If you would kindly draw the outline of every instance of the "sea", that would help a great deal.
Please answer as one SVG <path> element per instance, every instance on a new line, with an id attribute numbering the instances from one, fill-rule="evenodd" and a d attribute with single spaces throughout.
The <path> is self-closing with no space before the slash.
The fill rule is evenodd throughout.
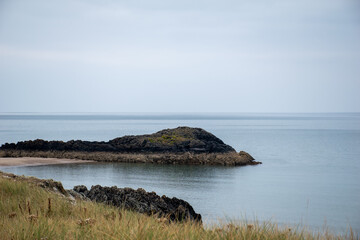
<path id="1" fill-rule="evenodd" d="M 360 233 L 360 113 L 173 113 L 60 113 L 0 113 L 0 144 L 37 139 L 68 141 L 74 139 L 93 141 L 105 141 L 125 135 L 149 134 L 167 128 L 174 128 L 180 126 L 199 127 L 211 132 L 238 151 L 243 150 L 251 154 L 257 161 L 261 161 L 263 165 L 237 167 L 168 165 L 117 163 L 103 163 L 5 167 L 0 167 L 0 170 L 17 174 L 59 180 L 67 188 L 82 184 L 88 187 L 95 185 L 141 188 L 162 195 L 184 199 L 190 203 L 203 217 L 205 224 L 227 221 L 265 222 L 271 221 L 283 226 L 299 228 L 307 228 L 313 231 L 322 231 L 327 229 L 331 232 L 344 233 L 351 227 L 355 232 Z"/>

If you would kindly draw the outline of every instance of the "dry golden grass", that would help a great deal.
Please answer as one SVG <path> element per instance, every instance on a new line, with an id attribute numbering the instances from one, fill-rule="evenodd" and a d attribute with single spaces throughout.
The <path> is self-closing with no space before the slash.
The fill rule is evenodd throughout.
<path id="1" fill-rule="evenodd" d="M 302 230 L 294 230 L 280 227 L 270 222 L 262 224 L 252 224 L 242 223 L 234 224 L 228 223 L 206 228 L 193 222 L 177 223 L 170 223 L 165 219 L 159 219 L 129 211 L 121 210 L 111 206 L 85 201 L 73 200 L 51 192 L 27 182 L 16 179 L 0 178 L 0 239 L 118 239 L 217 239 L 295 239 L 359 239 L 350 231 L 346 236 L 338 236 L 327 233 L 315 234 Z"/>

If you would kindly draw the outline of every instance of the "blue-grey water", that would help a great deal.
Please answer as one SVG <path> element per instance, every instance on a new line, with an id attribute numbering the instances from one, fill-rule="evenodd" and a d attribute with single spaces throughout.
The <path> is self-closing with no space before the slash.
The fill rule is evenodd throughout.
<path id="1" fill-rule="evenodd" d="M 82 184 L 89 186 L 97 184 L 122 187 L 143 188 L 148 191 L 155 191 L 160 195 L 175 196 L 186 200 L 208 221 L 225 218 L 254 220 L 255 218 L 261 221 L 272 220 L 282 224 L 301 224 L 319 231 L 325 226 L 336 232 L 345 232 L 349 225 L 356 231 L 360 231 L 360 113 L 304 114 L 127 114 L 9 114 L 2 113 L 0 117 L 0 144 L 40 138 L 48 140 L 69 140 L 74 139 L 104 141 L 120 136 L 150 133 L 166 128 L 181 126 L 201 127 L 217 136 L 237 150 L 245 150 L 254 156 L 263 165 L 240 167 L 193 166 L 109 163 L 52 165 L 47 166 L 3 167 L 0 170 L 43 178 L 51 178 L 61 181 L 66 188 L 71 188 L 75 185 Z"/>

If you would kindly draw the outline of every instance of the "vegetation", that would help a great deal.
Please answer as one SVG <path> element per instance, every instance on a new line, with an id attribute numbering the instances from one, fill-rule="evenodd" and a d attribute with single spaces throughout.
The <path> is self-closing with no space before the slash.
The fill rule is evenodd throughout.
<path id="1" fill-rule="evenodd" d="M 176 143 L 181 143 L 185 141 L 189 141 L 193 139 L 189 138 L 187 138 L 182 136 L 173 134 L 169 135 L 167 134 L 163 134 L 163 135 L 156 137 L 151 137 L 147 138 L 148 141 L 152 143 L 158 143 L 172 145 Z"/>
<path id="2" fill-rule="evenodd" d="M 229 166 L 248 165 L 256 164 L 259 163 L 252 160 L 253 159 L 244 158 L 239 154 L 235 152 L 233 153 L 169 153 L 123 153 L 101 152 L 88 152 L 66 151 L 35 151 L 13 150 L 0 150 L 0 157 L 7 157 L 11 158 L 28 157 L 53 158 L 76 159 L 100 161 L 101 162 L 119 162 L 142 163 L 176 164 L 211 165 L 225 165 Z"/>
<path id="3" fill-rule="evenodd" d="M 174 129 L 167 129 L 151 134 L 119 137 L 106 142 L 74 140 L 65 142 L 63 141 L 48 141 L 40 139 L 25 141 L 21 141 L 17 143 L 6 143 L 0 146 L 0 150 L 7 151 L 11 150 L 24 151 L 60 151 L 93 152 L 131 153 L 165 153 L 163 152 L 180 153 L 188 152 L 197 153 L 200 148 L 202 153 L 226 153 L 235 152 L 235 149 L 228 145 L 212 134 L 200 128 L 179 127 Z"/>
<path id="4" fill-rule="evenodd" d="M 0 148 L 0 157 L 28 157 L 59 158 L 92 160 L 106 162 L 126 162 L 166 164 L 213 165 L 240 166 L 261 164 L 248 154 L 246 155 L 237 153 L 235 149 L 228 145 L 212 134 L 200 128 L 179 127 L 172 129 L 167 129 L 151 134 L 119 137 L 106 142 L 73 140 L 65 142 L 61 141 L 48 141 L 39 139 L 27 141 L 21 141 L 17 143 L 10 143 L 3 144 Z"/>
<path id="5" fill-rule="evenodd" d="M 60 194 L 53 193 L 31 183 L 31 179 L 24 181 L 20 179 L 15 179 L 0 177 L 0 239 L 275 239 L 357 239 L 352 232 L 344 236 L 336 236 L 328 233 L 314 234 L 301 230 L 282 228 L 269 222 L 264 224 L 249 224 L 245 223 L 235 224 L 221 224 L 211 227 L 204 227 L 193 222 L 169 223 L 165 218 L 159 219 L 155 217 L 118 209 L 114 207 L 86 201 L 72 200 Z"/>

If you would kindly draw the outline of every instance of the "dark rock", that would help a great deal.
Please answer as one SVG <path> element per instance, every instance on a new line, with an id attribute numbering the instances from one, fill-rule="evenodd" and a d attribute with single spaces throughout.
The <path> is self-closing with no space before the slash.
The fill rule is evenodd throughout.
<path id="1" fill-rule="evenodd" d="M 254 161 L 254 158 L 247 153 L 242 151 L 238 153 L 230 146 L 212 134 L 200 128 L 179 127 L 172 129 L 166 129 L 149 135 L 127 136 L 116 138 L 107 142 L 76 141 L 72 140 L 67 142 L 59 141 L 47 141 L 39 139 L 32 141 L 27 141 L 9 144 L 7 143 L 0 147 L 0 156 L 5 157 L 39 157 L 58 158 L 79 159 L 110 162 L 152 163 L 163 164 L 212 165 L 237 166 L 253 165 L 261 163 Z"/>
<path id="2" fill-rule="evenodd" d="M 149 215 L 156 215 L 159 217 L 166 217 L 173 221 L 178 221 L 191 220 L 201 222 L 201 215 L 196 213 L 190 204 L 183 200 L 176 198 L 169 198 L 165 196 L 160 197 L 154 192 L 147 192 L 143 189 L 140 188 L 136 190 L 129 188 L 117 188 L 116 186 L 110 187 L 104 187 L 97 185 L 88 190 L 85 186 L 75 186 L 73 190 L 85 196 L 91 200 L 104 203 L 129 210 L 135 211 Z"/>
<path id="3" fill-rule="evenodd" d="M 174 129 L 166 129 L 150 135 L 126 136 L 118 138 L 105 142 L 76 141 L 72 140 L 67 142 L 59 141 L 47 141 L 39 139 L 31 141 L 18 142 L 17 144 L 5 144 L 0 147 L 1 150 L 15 150 L 38 151 L 69 151 L 92 152 L 107 152 L 130 153 L 158 153 L 162 152 L 179 153 L 187 152 L 198 153 L 222 153 L 235 152 L 235 150 L 230 146 L 223 143 L 224 142 L 212 134 L 200 128 L 179 127 Z"/>
<path id="4" fill-rule="evenodd" d="M 73 190 L 79 193 L 82 193 L 86 195 L 88 191 L 86 186 L 84 185 L 78 185 L 74 187 Z"/>
<path id="5" fill-rule="evenodd" d="M 83 185 L 78 185 L 74 187 L 73 190 L 75 192 L 79 194 L 79 195 L 72 194 L 72 192 L 68 192 L 75 197 L 79 197 L 80 199 L 84 199 L 88 198 L 86 196 L 88 192 L 87 187 Z"/>
<path id="6" fill-rule="evenodd" d="M 89 200 L 86 196 L 82 193 L 77 192 L 72 189 L 68 189 L 70 190 L 66 190 L 68 194 L 72 196 L 73 198 L 74 196 L 74 199 Z"/>

